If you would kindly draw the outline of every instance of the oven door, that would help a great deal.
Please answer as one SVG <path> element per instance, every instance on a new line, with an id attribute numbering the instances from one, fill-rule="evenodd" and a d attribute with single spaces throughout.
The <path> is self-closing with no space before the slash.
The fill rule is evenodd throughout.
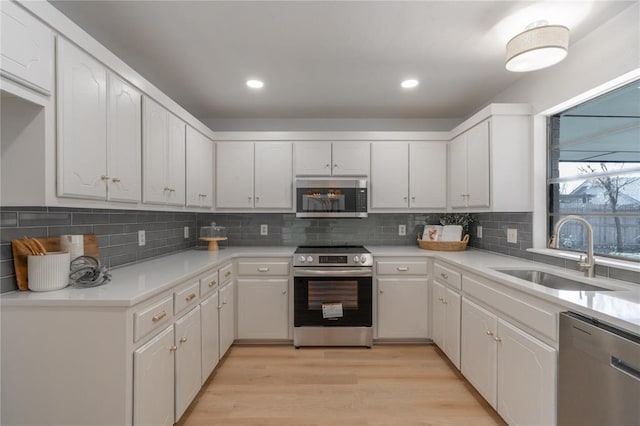
<path id="1" fill-rule="evenodd" d="M 361 270 L 350 276 L 331 276 L 333 271 L 328 268 L 317 270 L 317 275 L 313 276 L 304 275 L 296 271 L 294 279 L 294 327 L 313 326 L 337 326 L 372 327 L 372 283 L 371 270 Z M 358 272 L 365 276 L 357 276 Z"/>

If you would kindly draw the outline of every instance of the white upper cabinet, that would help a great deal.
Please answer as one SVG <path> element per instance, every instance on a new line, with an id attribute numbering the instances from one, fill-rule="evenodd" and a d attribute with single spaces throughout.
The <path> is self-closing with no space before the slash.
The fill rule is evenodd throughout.
<path id="1" fill-rule="evenodd" d="M 292 209 L 292 144 L 288 142 L 227 142 L 217 144 L 216 169 L 216 207 L 221 208 L 258 209 Z"/>
<path id="2" fill-rule="evenodd" d="M 451 208 L 475 211 L 530 211 L 532 206 L 531 193 L 531 116 L 527 113 L 528 109 L 517 105 L 508 105 L 506 108 L 499 105 L 493 107 L 500 111 L 459 134 L 449 143 L 449 204 Z"/>
<path id="3" fill-rule="evenodd" d="M 99 62 L 64 39 L 58 38 L 58 96 L 57 100 L 58 138 L 58 195 L 84 198 L 105 199 L 107 192 L 106 180 L 108 180 L 106 159 L 107 154 L 107 70 Z"/>
<path id="4" fill-rule="evenodd" d="M 107 197 L 110 201 L 138 202 L 141 198 L 141 143 L 142 139 L 141 120 L 141 93 L 115 75 L 110 73 L 109 77 L 108 120 L 107 137 L 108 141 L 107 148 L 107 170 L 109 178 Z"/>
<path id="5" fill-rule="evenodd" d="M 296 144 L 296 155 L 295 157 L 296 167 L 295 171 L 297 176 L 367 176 L 369 173 L 369 142 L 360 142 L 342 141 L 340 142 L 301 142 Z"/>
<path id="6" fill-rule="evenodd" d="M 2 75 L 45 94 L 50 94 L 52 90 L 53 70 L 54 38 L 51 30 L 16 4 L 10 1 L 1 1 L 0 6 L 1 17 L 0 22 L 0 67 Z"/>
<path id="7" fill-rule="evenodd" d="M 213 205 L 213 179 L 214 157 L 214 143 L 206 137 L 191 127 L 187 126 L 186 143 L 186 202 L 187 206 L 211 208 Z"/>
<path id="8" fill-rule="evenodd" d="M 185 205 L 185 123 L 170 113 L 161 106 L 147 97 L 144 97 L 143 106 L 143 202 L 153 204 Z"/>
<path id="9" fill-rule="evenodd" d="M 371 144 L 371 209 L 446 209 L 446 156 L 447 142 L 424 142 L 375 142 Z"/>

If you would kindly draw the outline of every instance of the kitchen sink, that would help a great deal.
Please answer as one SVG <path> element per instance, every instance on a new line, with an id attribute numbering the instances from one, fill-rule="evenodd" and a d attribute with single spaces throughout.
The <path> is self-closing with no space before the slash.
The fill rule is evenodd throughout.
<path id="1" fill-rule="evenodd" d="M 496 271 L 521 279 L 529 281 L 542 286 L 559 290 L 580 291 L 613 291 L 610 289 L 601 287 L 570 279 L 550 273 L 538 270 L 518 269 L 508 270 L 496 269 Z"/>

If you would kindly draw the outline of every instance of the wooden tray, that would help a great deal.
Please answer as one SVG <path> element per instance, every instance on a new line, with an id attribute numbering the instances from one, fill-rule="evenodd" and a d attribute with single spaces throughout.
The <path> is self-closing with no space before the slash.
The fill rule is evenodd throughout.
<path id="1" fill-rule="evenodd" d="M 417 240 L 420 248 L 425 250 L 448 251 L 463 251 L 465 250 L 469 240 L 469 234 L 466 234 L 461 241 L 426 241 L 419 238 L 419 236 Z"/>
<path id="2" fill-rule="evenodd" d="M 12 251 L 16 278 L 19 290 L 28 290 L 28 278 L 27 257 L 30 253 L 13 242 L 21 240 L 12 240 Z M 99 251 L 96 234 L 84 234 L 84 254 L 99 257 Z M 49 252 L 61 251 L 60 240 L 60 236 L 57 237 L 50 237 L 36 238 L 45 248 Z"/>

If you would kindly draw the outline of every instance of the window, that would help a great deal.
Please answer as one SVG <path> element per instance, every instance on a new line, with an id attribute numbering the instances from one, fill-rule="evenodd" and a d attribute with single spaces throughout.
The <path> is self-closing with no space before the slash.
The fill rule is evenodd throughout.
<path id="1" fill-rule="evenodd" d="M 563 216 L 574 214 L 584 217 L 593 227 L 595 252 L 600 255 L 621 258 L 640 262 L 640 84 L 639 80 L 553 116 L 549 119 L 548 209 L 550 234 L 556 222 Z M 584 251 L 586 247 L 585 229 L 579 223 L 569 222 L 560 229 L 559 242 L 561 248 Z"/>

